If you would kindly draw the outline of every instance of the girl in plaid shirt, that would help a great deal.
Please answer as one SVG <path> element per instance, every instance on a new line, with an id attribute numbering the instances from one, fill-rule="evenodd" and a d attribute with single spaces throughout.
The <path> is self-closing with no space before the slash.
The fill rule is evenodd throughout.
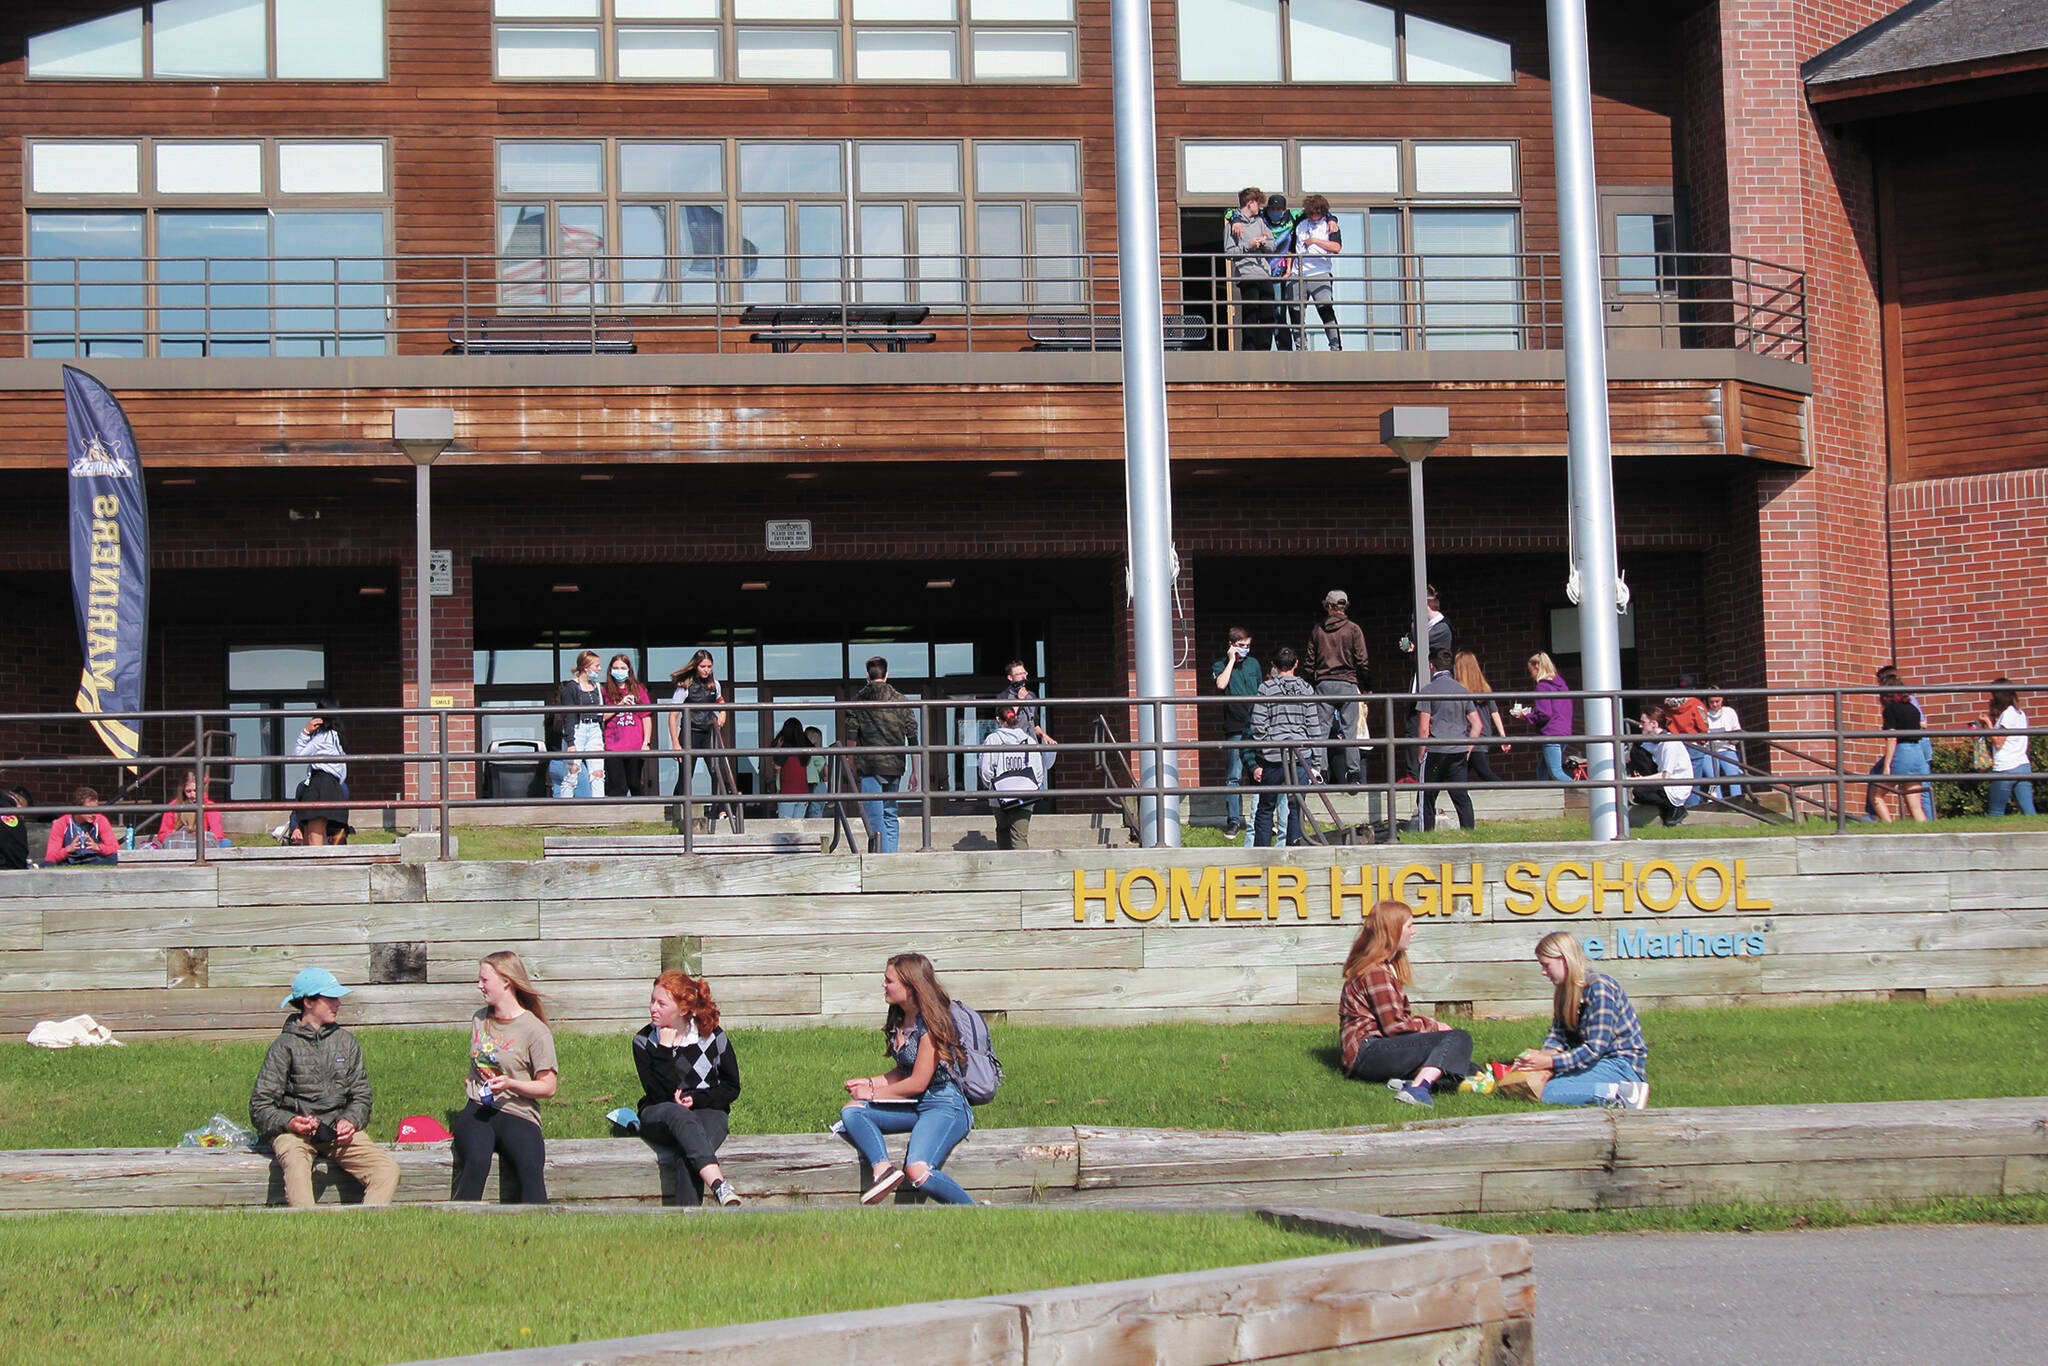
<path id="1" fill-rule="evenodd" d="M 1535 951 L 1538 964 L 1555 987 L 1553 1022 L 1541 1048 L 1527 1051 L 1517 1059 L 1517 1067 L 1549 1068 L 1553 1075 L 1540 1094 L 1543 1102 L 1560 1105 L 1604 1104 L 1639 1110 L 1646 1107 L 1648 1092 L 1645 1043 L 1637 1013 L 1622 988 L 1611 977 L 1593 972 L 1579 942 L 1570 933 L 1554 932 L 1540 940 Z"/>
<path id="2" fill-rule="evenodd" d="M 1405 1104 L 1432 1107 L 1432 1086 L 1455 1087 L 1471 1069 L 1472 1039 L 1467 1032 L 1410 1011 L 1405 986 L 1411 979 L 1407 951 L 1415 930 L 1412 909 L 1404 902 L 1386 899 L 1374 906 L 1350 951 L 1343 969 L 1344 984 L 1340 1002 L 1340 1052 L 1346 1074 L 1361 1080 L 1384 1083 Z"/>

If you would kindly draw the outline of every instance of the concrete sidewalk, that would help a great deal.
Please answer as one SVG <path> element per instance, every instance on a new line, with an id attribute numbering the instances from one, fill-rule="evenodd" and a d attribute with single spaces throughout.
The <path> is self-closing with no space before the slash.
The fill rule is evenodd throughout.
<path id="1" fill-rule="evenodd" d="M 1763 1366 L 2016 1363 L 2041 1360 L 2040 1326 L 2048 1317 L 2048 1226 L 1866 1227 L 1783 1233 L 1550 1236 L 1534 1238 L 1538 1293 L 1536 1343 L 1539 1362 L 1609 1366 Z"/>

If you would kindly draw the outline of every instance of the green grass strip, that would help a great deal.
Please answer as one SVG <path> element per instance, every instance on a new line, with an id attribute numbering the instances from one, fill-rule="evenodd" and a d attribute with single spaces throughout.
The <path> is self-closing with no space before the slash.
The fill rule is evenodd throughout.
<path id="1" fill-rule="evenodd" d="M 2014 999 L 1645 1012 L 1654 1108 L 2041 1095 L 2040 1057 L 2048 1056 L 2048 996 Z M 1385 1089 L 1339 1075 L 1334 1026 L 1263 1024 L 1158 1024 L 1123 1029 L 997 1025 L 994 1041 L 1009 1076 L 996 1100 L 975 1113 L 982 1129 L 1071 1124 L 1276 1132 L 1410 1121 L 1425 1116 L 1395 1103 Z M 41 1050 L 21 1043 L 0 1044 L 0 1148 L 165 1147 L 218 1112 L 242 1122 L 266 1042 L 141 1041 L 120 1049 Z M 735 1033 L 744 1091 L 731 1117 L 736 1134 L 817 1133 L 838 1116 L 844 1077 L 870 1074 L 884 1065 L 879 1030 L 810 1029 Z M 410 1113 L 448 1117 L 461 1106 L 467 1032 L 361 1030 L 376 1101 L 369 1134 L 385 1142 Z M 608 1137 L 607 1111 L 639 1099 L 626 1033 L 609 1036 L 561 1034 L 562 1092 L 543 1107 L 546 1133 L 553 1138 Z M 1541 1040 L 1542 1021 L 1472 1021 L 1476 1057 L 1504 1059 Z M 1447 1095 L 1438 1097 L 1437 1118 L 1512 1112 L 1531 1107 L 1493 1096 Z"/>
<path id="2" fill-rule="evenodd" d="M 1685 1207 L 1594 1211 L 1556 1211 L 1533 1214 L 1447 1216 L 1433 1222 L 1479 1232 L 1521 1235 L 1671 1232 L 1762 1232 L 1874 1225 L 1993 1224 L 2048 1224 L 2048 1194 L 2022 1194 L 2002 1197 L 1962 1197 L 1850 1207 L 1832 1201 L 1780 1204 L 1731 1203 Z"/>
<path id="3" fill-rule="evenodd" d="M 309 1217 L 241 1212 L 122 1216 L 56 1215 L 6 1220 L 9 1273 L 0 1294 L 0 1362 L 109 1361 L 193 1362 L 211 1366 L 275 1366 L 276 1362 L 381 1363 L 1049 1288 L 1349 1251 L 1351 1243 L 1278 1228 L 1252 1216 L 1086 1211 L 883 1209 L 752 1214 L 578 1216 L 538 1211 L 511 1216 L 442 1211 L 360 1211 Z M 907 1342 L 902 1360 L 921 1359 Z"/>

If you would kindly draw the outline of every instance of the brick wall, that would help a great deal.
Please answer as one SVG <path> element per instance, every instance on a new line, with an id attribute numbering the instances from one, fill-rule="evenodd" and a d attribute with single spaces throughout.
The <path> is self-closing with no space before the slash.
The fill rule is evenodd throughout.
<path id="1" fill-rule="evenodd" d="M 1897 610 L 1898 662 L 1909 680 L 1921 683 L 1975 683 L 2003 675 L 2024 681 L 2048 674 L 2048 581 L 2041 569 L 2048 561 L 2048 470 L 2036 470 L 1916 482 L 1893 486 L 1890 499 Z M 1981 694 L 1950 697 L 1924 696 L 1931 718 L 1940 724 L 1960 724 L 1981 711 Z"/>

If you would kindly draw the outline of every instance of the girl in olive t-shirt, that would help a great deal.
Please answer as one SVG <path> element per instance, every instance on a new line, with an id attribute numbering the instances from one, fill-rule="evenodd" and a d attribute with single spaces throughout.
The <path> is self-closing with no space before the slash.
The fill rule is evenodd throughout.
<path id="1" fill-rule="evenodd" d="M 494 1154 L 503 1154 L 502 1203 L 547 1204 L 544 1170 L 545 1153 L 537 1101 L 555 1095 L 558 1084 L 557 1056 L 543 1006 L 517 953 L 499 951 L 480 961 L 477 987 L 487 1004 L 473 1016 L 466 1094 L 470 1100 L 452 1126 L 456 1200 L 481 1200 Z"/>

